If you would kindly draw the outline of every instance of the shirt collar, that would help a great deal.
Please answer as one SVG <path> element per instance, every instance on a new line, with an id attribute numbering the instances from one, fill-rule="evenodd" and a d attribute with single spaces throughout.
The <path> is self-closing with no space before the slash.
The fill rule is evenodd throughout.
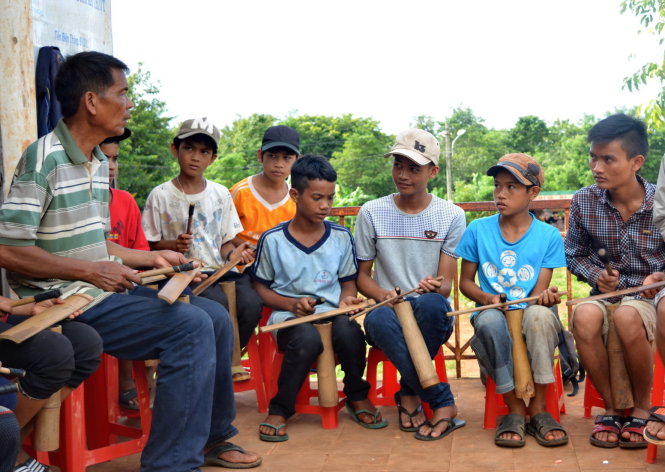
<path id="1" fill-rule="evenodd" d="M 54 131 L 70 160 L 75 164 L 84 164 L 89 162 L 85 155 L 83 154 L 78 145 L 72 136 L 66 124 L 63 119 L 60 119 Z M 95 146 L 93 150 L 93 156 L 97 158 L 100 162 L 107 160 L 106 156 L 100 150 L 99 146 Z"/>
<path id="2" fill-rule="evenodd" d="M 644 199 L 639 209 L 634 213 L 640 213 L 646 211 L 651 211 L 653 208 L 653 203 L 655 192 L 654 186 L 649 184 L 643 177 L 636 173 L 635 175 L 638 181 L 645 190 L 645 194 Z M 603 203 L 616 210 L 616 207 L 612 203 L 609 197 L 609 191 L 606 189 L 602 189 L 600 195 L 600 199 Z"/>

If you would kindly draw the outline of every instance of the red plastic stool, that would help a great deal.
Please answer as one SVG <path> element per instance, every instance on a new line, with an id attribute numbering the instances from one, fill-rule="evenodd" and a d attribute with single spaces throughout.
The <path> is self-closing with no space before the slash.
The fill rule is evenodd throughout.
<path id="1" fill-rule="evenodd" d="M 263 375 L 259 350 L 258 339 L 256 333 L 252 333 L 250 338 L 246 347 L 247 353 L 247 359 L 242 359 L 242 366 L 250 373 L 250 378 L 246 380 L 233 383 L 235 393 L 254 390 L 257 398 L 258 411 L 262 413 L 267 411 L 268 405 L 266 390 L 264 386 Z"/>
<path id="2" fill-rule="evenodd" d="M 599 394 L 591 381 L 589 376 L 587 375 L 585 382 L 584 403 L 584 418 L 590 418 L 592 417 L 591 413 L 594 406 L 599 407 L 605 409 L 605 404 L 603 398 Z"/>
<path id="3" fill-rule="evenodd" d="M 368 399 L 376 406 L 395 406 L 394 394 L 400 390 L 400 386 L 397 377 L 397 370 L 382 351 L 375 347 L 371 347 L 369 351 L 367 365 L 367 380 L 370 385 L 370 390 L 368 393 Z M 448 382 L 442 346 L 434 357 L 435 366 L 441 382 Z M 383 377 L 380 386 L 377 380 L 378 363 L 383 363 Z M 432 417 L 432 412 L 428 404 L 423 404 L 423 408 L 428 416 Z"/>
<path id="4" fill-rule="evenodd" d="M 655 359 L 655 364 L 651 400 L 651 404 L 655 406 L 662 406 L 663 402 L 665 387 L 665 368 L 658 352 L 656 350 Z M 654 444 L 649 443 L 647 449 L 646 462 L 651 464 L 654 463 L 657 456 L 658 446 Z"/>
<path id="5" fill-rule="evenodd" d="M 118 382 L 117 359 L 104 354 L 99 369 L 88 379 L 68 396 L 61 406 L 60 439 L 60 449 L 52 452 L 33 451 L 37 461 L 50 465 L 54 465 L 67 472 L 84 472 L 88 466 L 141 452 L 148 439 L 150 429 L 151 415 L 149 395 L 144 361 L 133 361 L 133 374 L 139 404 L 140 428 L 130 427 L 117 422 L 120 412 L 118 401 Z M 132 439 L 117 443 L 118 436 Z"/>
<path id="6" fill-rule="evenodd" d="M 338 427 L 338 412 L 344 405 L 345 401 L 343 397 L 343 392 L 339 392 L 340 399 L 337 405 L 333 407 L 324 407 L 311 403 L 312 398 L 318 398 L 318 390 L 312 386 L 312 375 L 309 375 L 298 393 L 296 400 L 296 412 L 300 413 L 317 414 L 321 416 L 322 426 L 325 429 L 333 429 Z M 275 338 L 272 333 L 259 333 L 259 348 L 263 373 L 263 377 L 264 387 L 268 398 L 272 398 L 277 392 L 277 382 L 281 368 L 283 358 L 283 354 L 278 351 Z M 264 327 L 271 313 L 270 309 L 264 307 L 262 318 L 259 325 Z"/>
<path id="7" fill-rule="evenodd" d="M 484 429 L 492 429 L 496 428 L 497 417 L 508 414 L 509 410 L 503 399 L 503 394 L 496 394 L 496 384 L 490 376 L 486 376 L 486 390 L 484 420 Z M 548 385 L 546 393 L 546 411 L 550 413 L 554 419 L 558 422 L 560 421 L 560 414 L 565 414 L 564 392 L 559 360 L 555 358 L 553 369 L 553 373 L 555 377 L 555 381 Z"/>

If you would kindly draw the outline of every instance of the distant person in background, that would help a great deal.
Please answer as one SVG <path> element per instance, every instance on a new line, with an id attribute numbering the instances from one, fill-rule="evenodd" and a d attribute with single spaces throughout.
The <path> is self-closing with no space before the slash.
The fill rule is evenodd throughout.
<path id="1" fill-rule="evenodd" d="M 287 126 L 281 125 L 268 128 L 263 136 L 261 149 L 257 150 L 257 159 L 262 164 L 263 170 L 258 174 L 246 178 L 234 184 L 230 191 L 243 228 L 234 241 L 236 245 L 247 242 L 255 246 L 262 233 L 294 217 L 296 210 L 295 203 L 289 194 L 289 186 L 286 181 L 290 174 L 292 165 L 296 162 L 300 154 L 300 140 L 297 131 Z"/>

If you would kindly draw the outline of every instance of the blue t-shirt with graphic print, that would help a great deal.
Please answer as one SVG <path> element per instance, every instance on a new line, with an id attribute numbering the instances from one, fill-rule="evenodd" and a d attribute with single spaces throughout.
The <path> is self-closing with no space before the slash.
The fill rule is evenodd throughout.
<path id="1" fill-rule="evenodd" d="M 464 259 L 478 265 L 478 277 L 480 288 L 487 293 L 499 294 L 505 293 L 508 301 L 529 297 L 535 286 L 542 268 L 552 268 L 565 267 L 566 263 L 562 237 L 555 227 L 537 220 L 532 214 L 532 222 L 526 233 L 517 241 L 513 243 L 508 242 L 503 238 L 499 224 L 499 213 L 492 216 L 475 220 L 468 227 L 456 249 L 456 253 Z M 525 308 L 527 304 L 510 305 L 511 309 Z"/>
<path id="2" fill-rule="evenodd" d="M 289 233 L 287 221 L 265 232 L 261 237 L 257 246 L 256 259 L 250 270 L 250 276 L 283 296 L 294 298 L 310 297 L 315 298 L 322 297 L 326 299 L 325 303 L 316 306 L 315 313 L 326 311 L 339 307 L 339 300 L 341 293 L 341 283 L 357 278 L 357 265 L 355 247 L 352 235 L 347 228 L 324 220 L 325 232 L 321 239 L 309 247 L 303 246 Z M 267 324 L 274 324 L 296 317 L 293 313 L 286 311 L 274 310 Z"/>

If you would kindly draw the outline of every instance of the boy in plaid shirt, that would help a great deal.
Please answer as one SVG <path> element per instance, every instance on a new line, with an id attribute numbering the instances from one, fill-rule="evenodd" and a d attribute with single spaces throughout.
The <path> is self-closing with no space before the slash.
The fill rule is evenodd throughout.
<path id="1" fill-rule="evenodd" d="M 658 272 L 665 266 L 665 244 L 652 219 L 655 186 L 647 182 L 637 173 L 644 163 L 648 152 L 648 143 L 645 123 L 621 113 L 604 119 L 591 128 L 588 134 L 590 146 L 590 167 L 596 183 L 575 193 L 571 204 L 569 230 L 564 241 L 568 268 L 581 280 L 591 284 L 591 294 L 605 293 L 650 283 L 661 279 L 663 274 Z M 582 303 L 576 306 L 571 323 L 581 360 L 594 385 L 605 402 L 605 413 L 597 417 L 590 438 L 591 444 L 601 447 L 637 448 L 647 446 L 642 436 L 648 415 L 649 397 L 652 380 L 652 370 L 643 366 L 651 365 L 656 313 L 652 299 L 656 291 L 652 290 L 629 296 Z M 622 346 L 635 404 L 629 416 L 624 417 L 622 410 L 614 408 L 610 389 L 608 360 L 604 342 L 607 332 L 607 304 L 619 304 L 614 312 L 613 319 Z M 606 247 L 610 258 L 611 274 L 605 269 L 596 252 L 599 247 Z"/>

